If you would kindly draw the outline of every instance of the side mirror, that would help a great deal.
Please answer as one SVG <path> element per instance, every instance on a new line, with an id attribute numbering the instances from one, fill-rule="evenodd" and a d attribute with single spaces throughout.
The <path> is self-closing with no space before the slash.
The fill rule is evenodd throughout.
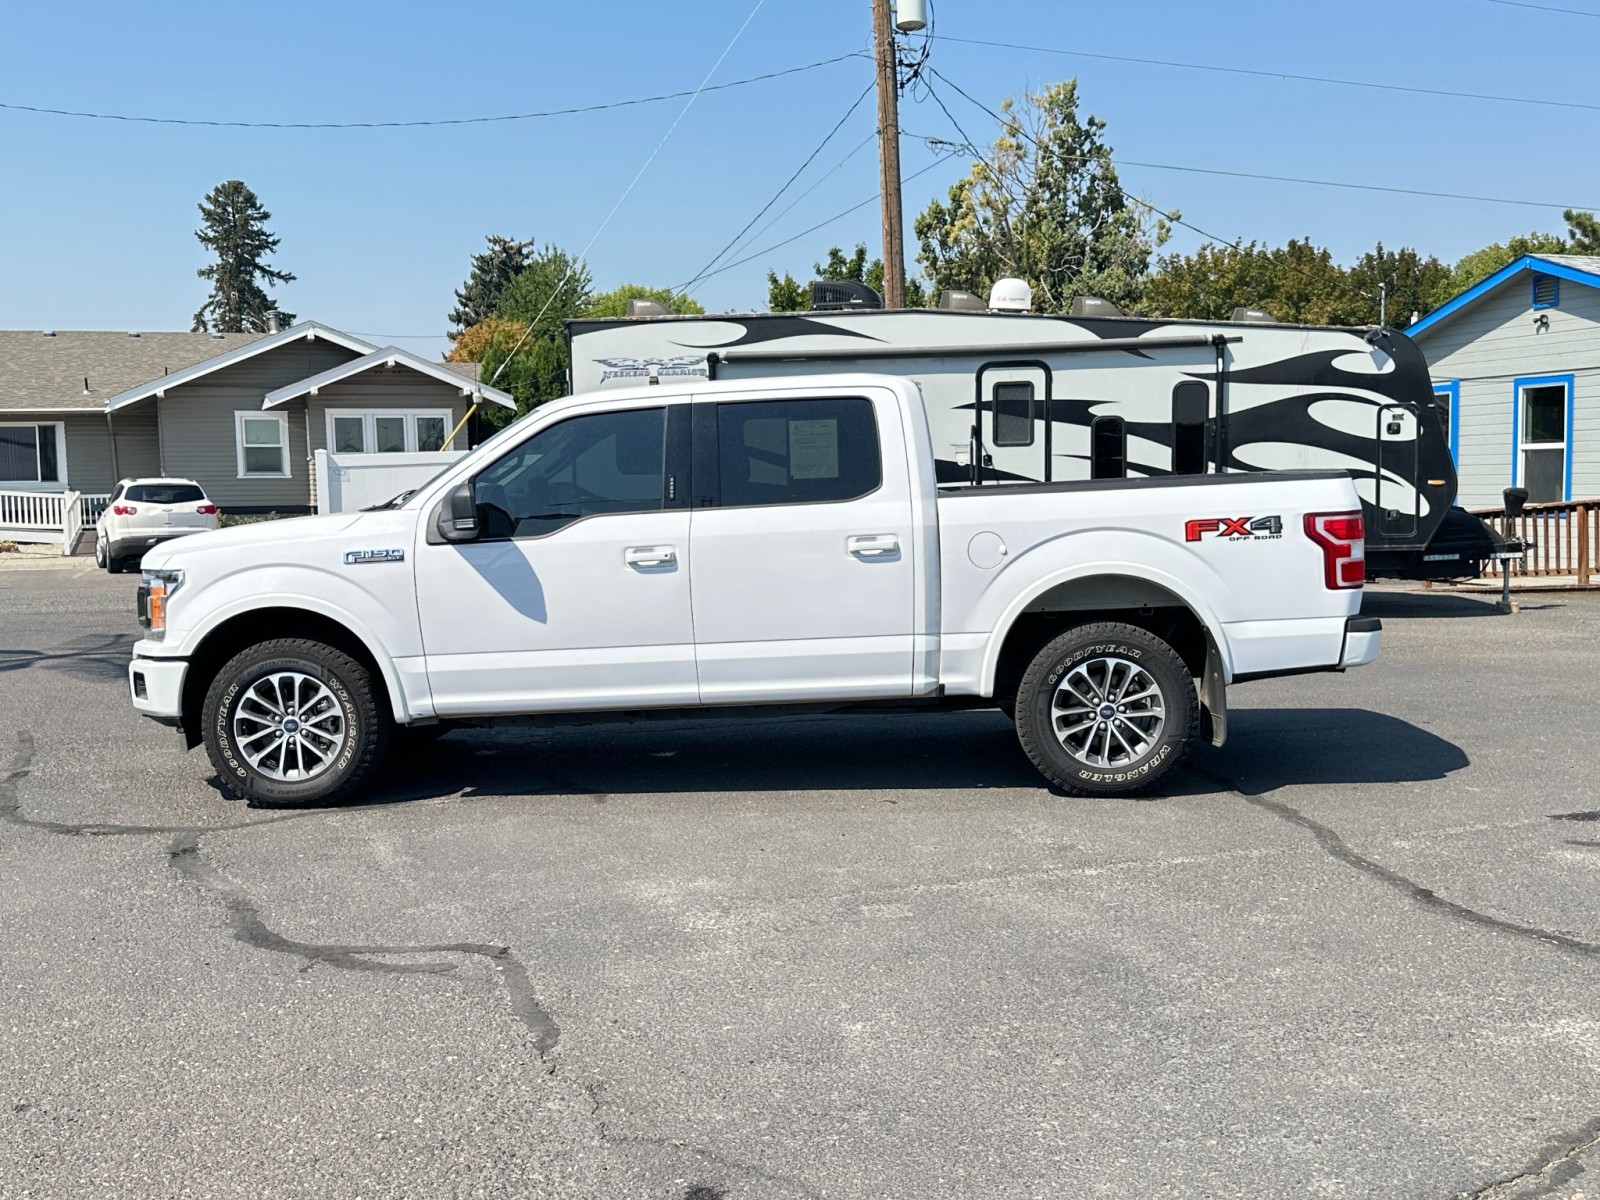
<path id="1" fill-rule="evenodd" d="M 1528 490 L 1524 488 L 1508 488 L 1503 491 L 1504 512 L 1507 517 L 1518 517 L 1522 515 L 1529 496 Z"/>
<path id="2" fill-rule="evenodd" d="M 479 536 L 479 525 L 473 483 L 469 480 L 458 485 L 442 500 L 437 513 L 435 529 L 439 537 L 446 542 L 475 542 Z"/>

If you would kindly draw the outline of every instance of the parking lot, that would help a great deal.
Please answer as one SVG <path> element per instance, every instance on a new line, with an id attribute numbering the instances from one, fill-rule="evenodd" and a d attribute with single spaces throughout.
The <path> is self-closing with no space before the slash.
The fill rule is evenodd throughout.
<path id="1" fill-rule="evenodd" d="M 361 805 L 302 813 L 251 809 L 223 798 L 204 756 L 133 713 L 123 697 L 135 580 L 84 569 L 0 570 L 0 1196 L 259 1196 L 842 1197 L 1564 1197 L 1600 1194 L 1600 815 L 1591 765 L 1600 742 L 1600 601 L 1586 594 L 1538 594 L 1507 619 L 1476 597 L 1374 590 L 1367 610 L 1385 620 L 1384 654 L 1370 669 L 1237 687 L 1228 747 L 1198 750 L 1167 795 L 1144 801 L 1068 800 L 1041 785 L 1000 714 L 802 718 L 456 733 L 394 765 Z"/>

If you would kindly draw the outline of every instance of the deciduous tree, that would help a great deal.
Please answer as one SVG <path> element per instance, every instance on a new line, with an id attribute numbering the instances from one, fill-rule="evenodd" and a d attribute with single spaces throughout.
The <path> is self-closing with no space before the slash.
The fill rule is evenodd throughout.
<path id="1" fill-rule="evenodd" d="M 815 278 L 823 280 L 846 280 L 864 283 L 882 296 L 884 269 L 881 258 L 867 259 L 867 245 L 859 242 L 849 256 L 838 246 L 829 247 L 825 262 L 813 263 Z M 810 305 L 809 288 L 786 272 L 780 279 L 774 271 L 768 271 L 769 309 L 773 311 L 804 311 Z M 906 280 L 905 301 L 907 308 L 927 307 L 928 295 L 922 283 L 915 278 Z"/>
<path id="2" fill-rule="evenodd" d="M 583 315 L 596 318 L 623 317 L 627 315 L 628 301 L 636 299 L 652 300 L 662 304 L 678 315 L 703 314 L 705 310 L 701 304 L 685 293 L 674 293 L 671 288 L 653 288 L 646 285 L 628 283 L 608 292 L 596 294 L 589 299 Z"/>
<path id="3" fill-rule="evenodd" d="M 934 200 L 913 224 L 921 246 L 918 256 L 933 292 L 955 287 L 985 294 L 998 277 L 1020 276 L 1034 288 L 1034 306 L 1041 311 L 1064 312 L 1075 295 L 1097 295 L 1130 309 L 1138 302 L 1152 253 L 1169 237 L 1168 223 L 1129 196 L 1120 183 L 1104 133 L 1107 123 L 1092 115 L 1080 119 L 1075 79 L 1026 94 L 1020 106 L 1007 99 L 1001 108 L 1005 124 L 990 152 L 950 189 L 946 201 Z"/>

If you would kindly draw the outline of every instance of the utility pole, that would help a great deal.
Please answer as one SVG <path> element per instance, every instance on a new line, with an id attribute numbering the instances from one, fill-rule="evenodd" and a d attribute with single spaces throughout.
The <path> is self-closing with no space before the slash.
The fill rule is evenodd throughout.
<path id="1" fill-rule="evenodd" d="M 872 6 L 877 74 L 877 107 L 880 153 L 880 181 L 882 204 L 882 258 L 884 266 L 884 304 L 889 309 L 904 308 L 905 269 L 898 118 L 898 78 L 895 36 L 891 21 L 889 0 L 871 0 Z"/>

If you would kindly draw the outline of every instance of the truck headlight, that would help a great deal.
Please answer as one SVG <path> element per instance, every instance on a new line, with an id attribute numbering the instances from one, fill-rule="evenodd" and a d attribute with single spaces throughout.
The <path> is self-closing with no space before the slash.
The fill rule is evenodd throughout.
<path id="1" fill-rule="evenodd" d="M 161 640 L 166 630 L 167 620 L 167 606 L 172 596 L 181 588 L 184 578 L 184 571 L 177 569 L 145 569 L 143 573 L 137 595 L 138 621 L 149 640 Z"/>

